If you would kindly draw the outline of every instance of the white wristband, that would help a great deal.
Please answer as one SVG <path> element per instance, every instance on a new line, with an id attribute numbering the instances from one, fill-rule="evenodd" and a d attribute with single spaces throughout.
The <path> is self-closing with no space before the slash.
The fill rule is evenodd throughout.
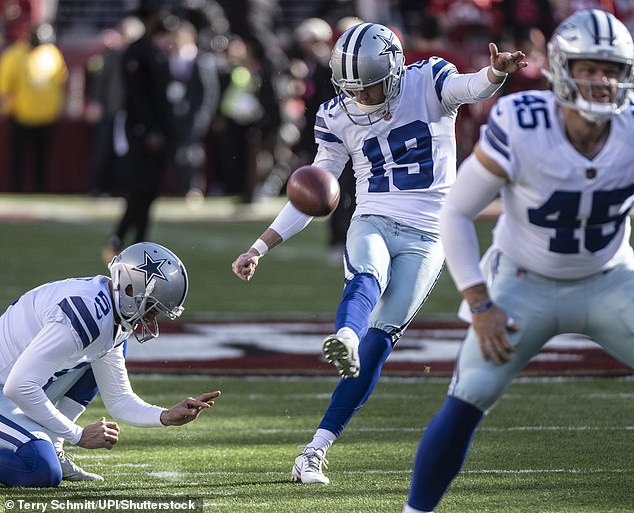
<path id="1" fill-rule="evenodd" d="M 493 74 L 498 77 L 505 77 L 509 74 L 506 72 L 500 71 L 496 69 L 492 66 L 490 66 L 490 68 Z"/>
<path id="2" fill-rule="evenodd" d="M 259 254 L 261 256 L 265 255 L 269 251 L 269 247 L 267 245 L 262 239 L 258 238 L 251 246 L 251 248 L 255 249 Z"/>

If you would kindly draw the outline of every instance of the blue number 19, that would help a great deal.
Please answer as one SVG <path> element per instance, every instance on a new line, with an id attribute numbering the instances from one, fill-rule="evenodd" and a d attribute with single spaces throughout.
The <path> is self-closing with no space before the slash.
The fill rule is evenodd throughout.
<path id="1" fill-rule="evenodd" d="M 419 120 L 417 120 L 392 130 L 387 137 L 392 159 L 400 167 L 394 167 L 392 171 L 394 185 L 400 190 L 426 189 L 434 182 L 431 137 L 428 125 Z M 364 141 L 362 151 L 370 162 L 372 175 L 369 181 L 368 192 L 389 192 L 389 179 L 385 172 L 385 158 L 381 150 L 377 136 Z M 413 173 L 409 172 L 408 164 L 418 164 L 418 172 Z"/>

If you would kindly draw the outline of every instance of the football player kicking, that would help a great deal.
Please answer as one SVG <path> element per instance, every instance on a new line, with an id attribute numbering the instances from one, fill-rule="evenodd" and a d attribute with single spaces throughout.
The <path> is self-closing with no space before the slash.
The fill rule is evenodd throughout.
<path id="1" fill-rule="evenodd" d="M 632 94 L 634 46 L 628 29 L 611 14 L 600 10 L 584 10 L 575 12 L 556 29 L 548 45 L 550 91 L 530 91 L 501 98 L 493 108 L 474 152 L 462 165 L 441 214 L 441 235 L 450 272 L 464 297 L 464 308 L 472 323 L 461 350 L 446 400 L 425 431 L 415 457 L 410 493 L 403 513 L 432 512 L 460 469 L 482 414 L 493 407 L 513 378 L 553 335 L 572 332 L 588 335 L 623 363 L 634 367 L 634 324 L 631 317 L 634 304 L 634 256 L 630 243 L 630 211 L 634 189 L 634 98 Z M 480 255 L 472 219 L 500 193 L 503 211 L 495 229 L 493 244 L 478 266 Z"/>
<path id="2" fill-rule="evenodd" d="M 63 451 L 64 440 L 87 449 L 111 448 L 118 442 L 119 428 L 116 422 L 101 420 L 82 428 L 74 423 L 98 390 L 108 411 L 114 418 L 131 425 L 143 427 L 182 425 L 195 420 L 203 409 L 209 408 L 221 393 L 216 391 L 185 399 L 168 409 L 146 403 L 132 391 L 124 362 L 126 341 L 133 333 L 140 343 L 158 336 L 157 315 L 162 314 L 173 320 L 181 314 L 188 287 L 187 272 L 178 257 L 162 246 L 152 243 L 139 243 L 129 247 L 113 259 L 109 266 L 111 278 L 100 275 L 90 278 L 74 278 L 48 283 L 26 293 L 8 307 L 0 318 L 0 483 L 13 487 L 56 487 L 64 479 L 77 481 L 104 479 L 80 468 Z"/>
<path id="3" fill-rule="evenodd" d="M 453 64 L 436 57 L 405 66 L 401 43 L 392 31 L 380 24 L 362 23 L 344 32 L 334 46 L 330 62 L 336 96 L 319 108 L 314 129 L 318 149 L 313 164 L 339 176 L 350 157 L 355 173 L 357 206 L 348 231 L 344 257 L 345 285 L 335 320 L 336 333 L 324 339 L 323 352 L 327 360 L 334 364 L 343 378 L 335 388 L 330 404 L 313 438 L 296 458 L 291 479 L 307 484 L 330 482 L 322 471 L 326 452 L 358 409 L 366 402 L 377 382 L 384 362 L 410 322 L 421 307 L 439 276 L 444 260 L 439 234 L 438 216 L 443 200 L 456 176 L 455 119 L 460 105 L 487 99 L 497 91 L 507 74 L 526 66 L 523 52 L 499 53 L 493 42 L 489 46 L 491 64 L 476 73 L 459 74 Z M 243 280 L 251 279 L 261 256 L 302 229 L 312 220 L 287 203 L 270 226 L 249 249 L 233 262 L 233 272 Z"/>

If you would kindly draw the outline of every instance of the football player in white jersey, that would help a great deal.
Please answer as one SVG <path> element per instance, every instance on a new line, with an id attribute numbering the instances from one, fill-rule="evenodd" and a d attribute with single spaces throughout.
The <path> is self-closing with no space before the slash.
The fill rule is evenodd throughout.
<path id="1" fill-rule="evenodd" d="M 158 244 L 144 242 L 133 245 L 114 258 L 109 266 L 111 278 L 100 275 L 90 278 L 74 278 L 48 283 L 27 292 L 7 308 L 0 318 L 0 483 L 13 487 L 56 487 L 63 480 L 101 480 L 101 476 L 83 471 L 63 451 L 64 440 L 87 449 L 111 448 L 118 442 L 119 428 L 116 422 L 105 419 L 82 428 L 74 423 L 98 390 L 109 413 L 121 422 L 142 427 L 181 425 L 196 419 L 202 410 L 210 407 L 220 391 L 205 393 L 196 398 L 187 398 L 168 409 L 146 403 L 132 391 L 124 362 L 125 343 L 133 333 L 140 343 L 158 336 L 157 316 L 161 314 L 173 320 L 181 314 L 188 287 L 187 271 L 176 255 Z"/>
<path id="2" fill-rule="evenodd" d="M 634 45 L 629 31 L 612 14 L 599 10 L 579 10 L 561 23 L 548 44 L 549 70 L 545 72 L 553 91 L 529 91 L 502 97 L 493 108 L 472 155 L 464 161 L 441 213 L 441 235 L 450 272 L 463 296 L 463 317 L 470 316 L 471 324 L 459 356 L 446 401 L 425 430 L 416 454 L 409 497 L 403 513 L 432 512 L 459 471 L 476 428 L 484 413 L 491 409 L 513 379 L 552 336 L 572 332 L 587 335 L 621 361 L 634 368 L 634 294 L 634 256 L 630 242 L 630 210 L 634 194 L 634 97 L 631 92 L 634 76 Z M 503 211 L 494 231 L 493 244 L 481 262 L 473 218 L 500 193 Z"/>
<path id="3" fill-rule="evenodd" d="M 489 45 L 491 65 L 473 74 L 459 74 L 454 65 L 440 58 L 421 61 L 406 67 L 400 42 L 393 32 L 380 24 L 362 23 L 344 32 L 333 47 L 330 64 L 336 97 L 320 106 L 314 128 L 318 150 L 313 163 L 339 177 L 347 161 L 351 158 L 356 180 L 356 209 L 349 228 L 344 256 L 345 285 L 335 322 L 336 333 L 325 338 L 323 346 L 324 356 L 334 364 L 343 378 L 336 387 L 330 404 L 312 440 L 296 459 L 292 472 L 292 479 L 307 484 L 330 482 L 322 470 L 326 452 L 358 409 L 365 403 L 377 383 L 384 361 L 429 294 L 441 271 L 444 258 L 439 236 L 438 218 L 441 205 L 456 175 L 455 120 L 459 105 L 487 99 L 498 90 L 507 74 L 526 66 L 522 52 L 500 53 L 493 43 Z M 269 227 L 246 253 L 241 254 L 233 263 L 233 272 L 245 281 L 251 279 L 260 258 L 272 248 L 304 228 L 312 220 L 288 203 Z"/>

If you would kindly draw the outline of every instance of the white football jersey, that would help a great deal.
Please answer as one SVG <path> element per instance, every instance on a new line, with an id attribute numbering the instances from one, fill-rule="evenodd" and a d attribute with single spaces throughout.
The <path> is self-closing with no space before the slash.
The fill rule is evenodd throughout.
<path id="1" fill-rule="evenodd" d="M 112 351 L 116 345 L 122 344 L 123 340 L 115 340 L 114 334 L 115 324 L 107 277 L 101 275 L 90 278 L 74 278 L 48 283 L 27 292 L 11 305 L 7 309 L 0 317 L 0 384 L 5 382 L 15 362 L 47 323 L 60 323 L 68 327 L 69 335 L 73 337 L 76 350 L 71 354 L 67 354 L 55 375 L 50 376 L 50 381 L 76 367 L 86 365 Z"/>
<path id="2" fill-rule="evenodd" d="M 435 233 L 439 233 L 438 218 L 442 202 L 455 178 L 456 167 L 455 120 L 458 107 L 463 103 L 472 103 L 483 99 L 476 96 L 483 91 L 470 91 L 477 88 L 471 80 L 477 75 L 459 75 L 454 65 L 440 58 L 436 57 L 407 66 L 402 79 L 401 92 L 391 103 L 391 114 L 369 126 L 360 126 L 353 123 L 342 108 L 338 96 L 323 104 L 317 113 L 315 127 L 315 138 L 320 147 L 314 164 L 329 170 L 338 177 L 351 157 L 356 180 L 356 215 L 371 214 L 388 216 L 404 224 Z M 499 86 L 489 84 L 484 78 L 485 96 L 492 94 Z M 359 112 L 353 99 L 344 99 L 350 111 Z"/>
<path id="3" fill-rule="evenodd" d="M 549 91 L 526 91 L 501 98 L 491 110 L 488 122 L 481 129 L 480 145 L 483 151 L 503 167 L 510 178 L 510 184 L 501 189 L 502 213 L 494 232 L 494 245 L 522 267 L 553 278 L 576 279 L 597 273 L 631 257 L 629 213 L 634 192 L 634 101 L 619 115 L 612 117 L 609 136 L 598 154 L 592 160 L 574 150 L 565 134 L 554 94 Z"/>

